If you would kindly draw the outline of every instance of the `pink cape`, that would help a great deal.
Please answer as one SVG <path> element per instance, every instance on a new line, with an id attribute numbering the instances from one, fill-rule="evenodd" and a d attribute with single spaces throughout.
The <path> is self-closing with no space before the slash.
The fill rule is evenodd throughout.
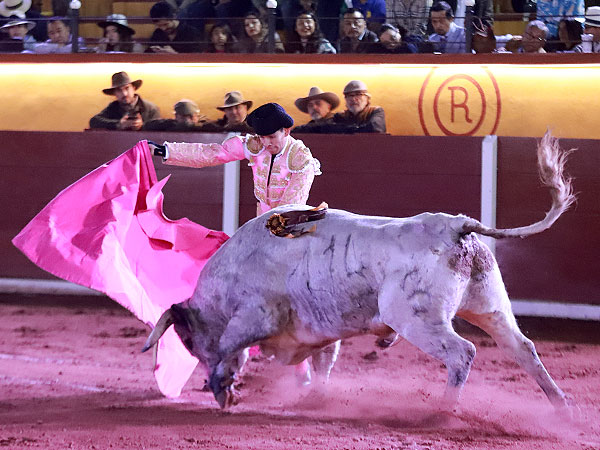
<path id="1" fill-rule="evenodd" d="M 113 160 L 96 169 L 59 193 L 13 240 L 13 244 L 38 266 L 60 278 L 103 292 L 129 310 L 143 322 L 154 326 L 163 312 L 173 304 L 186 300 L 193 294 L 200 271 L 211 256 L 229 237 L 224 233 L 207 229 L 185 218 L 173 222 L 164 216 L 162 189 L 169 177 L 158 182 L 147 141 L 141 141 L 134 147 Z M 154 372 L 160 391 L 168 397 L 178 397 L 198 362 L 185 348 L 171 327 L 159 342 Z"/>

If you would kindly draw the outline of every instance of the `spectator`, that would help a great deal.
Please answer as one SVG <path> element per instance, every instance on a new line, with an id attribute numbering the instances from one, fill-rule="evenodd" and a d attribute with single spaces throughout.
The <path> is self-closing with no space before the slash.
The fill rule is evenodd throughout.
<path id="1" fill-rule="evenodd" d="M 368 28 L 374 31 L 379 31 L 380 25 L 386 21 L 386 0 L 352 0 L 352 8 L 360 11 L 366 20 Z"/>
<path id="2" fill-rule="evenodd" d="M 269 46 L 268 43 L 268 36 L 269 32 L 267 24 L 262 19 L 259 12 L 253 11 L 245 15 L 244 22 L 244 32 L 242 37 L 236 46 L 236 51 L 240 53 L 268 53 Z M 275 53 L 284 53 L 285 50 L 280 38 L 279 34 L 275 31 Z"/>
<path id="3" fill-rule="evenodd" d="M 178 17 L 183 23 L 196 29 L 199 36 L 204 36 L 204 33 L 207 19 L 212 19 L 215 15 L 215 9 L 212 0 L 184 0 L 184 1 L 180 9 L 178 9 Z M 171 6 L 177 0 L 170 0 Z"/>
<path id="4" fill-rule="evenodd" d="M 585 17 L 584 30 L 586 34 L 592 34 L 592 40 L 591 53 L 600 53 L 600 6 L 591 6 L 586 9 Z M 583 44 L 579 44 L 574 51 L 578 52 L 584 52 Z"/>
<path id="5" fill-rule="evenodd" d="M 231 53 L 235 52 L 235 47 L 237 40 L 233 34 L 229 25 L 225 23 L 217 23 L 210 29 L 209 36 L 209 42 L 207 46 L 206 52 L 211 53 Z"/>
<path id="6" fill-rule="evenodd" d="M 435 50 L 441 53 L 465 53 L 465 43 L 466 45 L 465 29 L 456 25 L 454 21 L 453 11 L 448 3 L 444 1 L 439 1 L 433 4 L 430 13 L 431 22 L 434 32 L 429 38 L 430 42 L 434 43 Z"/>
<path id="7" fill-rule="evenodd" d="M 378 41 L 377 35 L 373 32 L 367 29 L 365 19 L 363 15 L 360 11 L 350 8 L 344 13 L 342 21 L 342 28 L 343 36 L 339 41 L 339 53 L 367 53 L 370 47 Z"/>
<path id="8" fill-rule="evenodd" d="M 578 19 L 572 18 L 564 18 L 560 20 L 558 27 L 558 35 L 560 43 L 559 51 L 568 52 L 581 52 L 581 36 L 583 33 L 583 24 Z"/>
<path id="9" fill-rule="evenodd" d="M 329 41 L 323 37 L 319 30 L 315 16 L 311 13 L 306 12 L 301 14 L 296 18 L 295 29 L 288 41 L 286 49 L 287 53 L 302 53 L 335 54 L 336 51 Z"/>
<path id="10" fill-rule="evenodd" d="M 175 10 L 170 4 L 165 1 L 160 1 L 152 6 L 150 12 L 150 16 L 156 27 L 156 29 L 150 38 L 151 45 L 146 52 L 163 53 L 193 53 L 201 51 L 200 42 L 200 37 L 196 29 L 177 20 Z"/>
<path id="11" fill-rule="evenodd" d="M 54 17 L 50 19 L 47 27 L 49 39 L 45 42 L 36 44 L 33 49 L 35 53 L 72 53 L 72 38 L 69 21 L 67 18 L 61 17 Z M 85 51 L 85 43 L 82 37 L 79 37 L 78 42 L 80 51 Z"/>
<path id="12" fill-rule="evenodd" d="M 561 19 L 565 17 L 577 18 L 583 20 L 585 12 L 585 4 L 584 0 L 562 0 L 558 1 L 554 0 L 537 0 L 537 19 L 542 20 L 546 25 L 548 29 L 548 34 L 547 39 L 554 41 L 558 39 L 558 25 Z"/>
<path id="13" fill-rule="evenodd" d="M 418 40 L 423 40 L 427 33 L 429 13 L 432 4 L 432 0 L 386 0 L 386 17 L 390 23 L 400 29 L 406 30 L 406 34 L 403 38 L 412 38 Z"/>
<path id="14" fill-rule="evenodd" d="M 548 33 L 548 29 L 542 21 L 538 20 L 535 20 L 528 23 L 522 36 L 515 36 L 511 41 L 507 42 L 506 49 L 514 53 L 546 53 L 543 47 L 545 46 Z"/>
<path id="15" fill-rule="evenodd" d="M 315 0 L 289 0 L 277 2 L 281 9 L 282 19 L 283 19 L 286 35 L 287 36 L 291 35 L 294 31 L 296 24 L 296 18 L 303 13 L 309 13 L 316 17 L 317 1 Z"/>
<path id="16" fill-rule="evenodd" d="M 243 17 L 254 9 L 252 2 L 252 0 L 218 0 L 218 3 L 214 6 L 216 19 L 225 22 L 229 24 L 235 37 L 243 36 L 244 30 Z"/>
<path id="17" fill-rule="evenodd" d="M 233 132 L 252 133 L 253 131 L 246 121 L 248 112 L 252 106 L 252 101 L 248 100 L 244 100 L 242 93 L 238 91 L 232 91 L 225 95 L 223 106 L 217 106 L 217 109 L 224 113 L 223 118 L 207 123 L 203 126 L 203 130 L 209 132 Z"/>
<path id="18" fill-rule="evenodd" d="M 481 20 L 475 20 L 473 23 L 473 29 L 471 45 L 472 51 L 474 53 L 497 53 L 497 41 L 492 26 Z"/>
<path id="19" fill-rule="evenodd" d="M 412 43 L 403 42 L 401 32 L 394 26 L 389 24 L 385 24 L 380 27 L 379 42 L 375 44 L 369 49 L 369 53 L 390 54 L 396 54 L 417 53 L 417 47 Z"/>
<path id="20" fill-rule="evenodd" d="M 296 127 L 291 131 L 301 133 L 315 133 L 322 132 L 323 125 L 331 124 L 333 120 L 333 112 L 338 106 L 340 102 L 339 98 L 335 93 L 329 92 L 324 92 L 318 87 L 311 87 L 307 97 L 302 98 L 298 98 L 295 102 L 296 107 L 304 113 L 309 114 L 311 119 L 307 124 Z"/>
<path id="21" fill-rule="evenodd" d="M 32 31 L 33 36 L 37 42 L 43 42 L 48 39 L 47 26 L 45 19 L 40 12 L 33 9 L 31 0 L 2 0 L 0 3 L 0 19 L 7 19 L 15 16 L 20 19 L 25 19 L 33 22 L 37 25 Z"/>
<path id="22" fill-rule="evenodd" d="M 202 131 L 202 127 L 207 121 L 206 117 L 200 114 L 199 106 L 191 100 L 187 99 L 183 99 L 174 104 L 174 119 L 155 119 L 147 121 L 141 129 L 152 131 Z"/>
<path id="23" fill-rule="evenodd" d="M 126 72 L 119 72 L 112 75 L 112 84 L 110 88 L 103 89 L 103 93 L 107 95 L 114 95 L 117 99 L 110 103 L 106 108 L 96 115 L 91 118 L 89 124 L 91 129 L 126 130 L 140 130 L 145 123 L 151 120 L 160 118 L 160 113 L 158 108 L 152 103 L 141 98 L 136 92 L 143 83 L 140 79 L 132 81 Z"/>
<path id="24" fill-rule="evenodd" d="M 37 43 L 32 35 L 27 34 L 37 25 L 33 22 L 18 18 L 15 16 L 8 22 L 0 27 L 0 31 L 8 34 L 10 40 L 4 48 L 7 49 L 13 48 L 16 52 L 29 51 L 33 51 L 35 44 Z M 4 41 L 3 45 L 7 43 Z"/>
<path id="25" fill-rule="evenodd" d="M 383 108 L 371 105 L 370 102 L 371 97 L 364 82 L 353 80 L 348 83 L 344 89 L 344 96 L 347 109 L 343 112 L 334 114 L 331 122 L 327 122 L 322 125 L 316 130 L 310 131 L 325 133 L 386 133 L 385 114 Z"/>
<path id="26" fill-rule="evenodd" d="M 99 42 L 96 52 L 101 53 L 115 52 L 116 53 L 142 53 L 144 50 L 142 45 L 133 41 L 133 37 L 135 30 L 129 27 L 126 16 L 122 14 L 110 14 L 105 20 L 98 23 L 99 27 L 104 29 L 103 37 Z"/>

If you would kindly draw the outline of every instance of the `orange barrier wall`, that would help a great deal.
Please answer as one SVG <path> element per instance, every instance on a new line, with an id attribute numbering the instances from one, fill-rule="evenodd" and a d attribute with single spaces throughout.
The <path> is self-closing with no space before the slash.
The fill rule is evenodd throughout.
<path id="1" fill-rule="evenodd" d="M 345 84 L 352 79 L 364 80 L 370 88 L 373 103 L 385 107 L 389 133 L 394 135 L 475 136 L 494 134 L 505 136 L 541 136 L 549 126 L 556 136 L 575 138 L 600 138 L 597 119 L 600 115 L 600 57 L 596 55 L 553 55 L 522 58 L 518 55 L 418 55 L 406 57 L 323 55 L 279 55 L 209 55 L 199 54 L 157 58 L 152 55 L 17 55 L 0 59 L 0 83 L 3 88 L 3 107 L 0 111 L 0 128 L 6 130 L 78 131 L 87 127 L 89 118 L 107 105 L 114 98 L 102 94 L 101 89 L 109 86 L 111 73 L 126 69 L 132 77 L 143 79 L 140 95 L 158 104 L 164 117 L 172 117 L 172 105 L 181 98 L 190 98 L 199 103 L 202 113 L 216 119 L 222 114 L 214 107 L 222 104 L 224 93 L 238 89 L 257 105 L 270 101 L 281 103 L 300 125 L 310 119 L 294 107 L 294 99 L 306 96 L 311 86 L 316 85 L 340 95 Z"/>

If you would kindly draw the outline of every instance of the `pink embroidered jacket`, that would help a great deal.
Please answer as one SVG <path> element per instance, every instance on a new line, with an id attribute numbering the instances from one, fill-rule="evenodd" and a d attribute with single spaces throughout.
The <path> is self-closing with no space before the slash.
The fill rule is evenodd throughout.
<path id="1" fill-rule="evenodd" d="M 248 165 L 253 169 L 254 187 L 254 193 L 257 200 L 257 216 L 280 205 L 291 204 L 306 204 L 315 175 L 320 175 L 320 164 L 318 160 L 312 157 L 310 150 L 301 141 L 288 136 L 286 145 L 282 151 L 276 155 L 272 155 L 263 148 L 254 150 L 252 145 L 248 146 L 248 141 L 254 136 L 235 136 L 226 140 L 222 144 L 176 143 L 165 143 L 167 150 L 166 164 L 199 168 L 218 165 L 237 160 L 248 159 Z M 275 158 L 269 180 L 269 171 L 271 163 L 271 158 Z"/>

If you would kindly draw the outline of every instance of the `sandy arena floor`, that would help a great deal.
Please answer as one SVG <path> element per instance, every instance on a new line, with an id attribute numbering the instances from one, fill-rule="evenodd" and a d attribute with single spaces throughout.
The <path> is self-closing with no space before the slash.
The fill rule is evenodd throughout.
<path id="1" fill-rule="evenodd" d="M 197 370 L 178 401 L 161 397 L 151 374 L 152 355 L 139 353 L 149 330 L 125 310 L 104 299 L 21 298 L 0 296 L 0 448 L 80 449 L 306 449 L 409 450 L 498 449 L 600 449 L 600 335 L 597 324 L 556 321 L 522 321 L 522 328 L 534 341 L 547 368 L 558 384 L 579 404 L 580 420 L 570 422 L 557 416 L 536 383 L 501 352 L 489 338 L 463 326 L 460 333 L 475 343 L 478 353 L 457 413 L 440 412 L 436 408 L 445 385 L 446 371 L 440 364 L 404 341 L 385 351 L 375 349 L 373 336 L 345 340 L 329 386 L 302 390 L 295 386 L 292 367 L 284 367 L 258 356 L 249 361 L 241 383 L 241 402 L 227 412 L 220 411 L 211 393 L 202 391 L 204 374 Z"/>

